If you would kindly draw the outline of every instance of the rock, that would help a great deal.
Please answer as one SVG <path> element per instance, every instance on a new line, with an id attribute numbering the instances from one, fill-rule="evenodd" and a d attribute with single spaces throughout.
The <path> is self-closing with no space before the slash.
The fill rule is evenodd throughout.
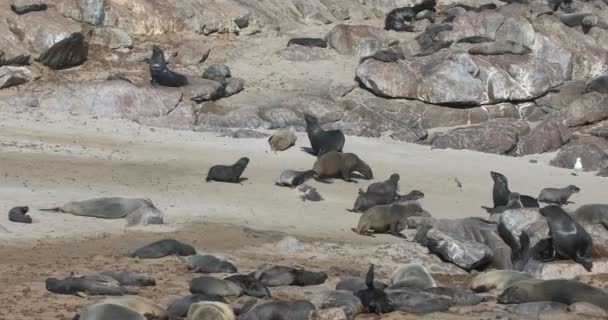
<path id="1" fill-rule="evenodd" d="M 586 225 L 582 225 L 588 233 L 592 236 L 593 241 L 593 245 L 592 258 L 608 258 L 608 232 L 606 228 L 602 225 Z"/>
<path id="2" fill-rule="evenodd" d="M 330 308 L 328 309 L 323 309 L 316 311 L 314 315 L 310 318 L 313 320 L 348 320 L 349 318 L 346 314 L 344 310 L 340 308 Z"/>
<path id="3" fill-rule="evenodd" d="M 608 105 L 608 94 L 603 94 L 596 92 L 592 92 L 584 95 L 571 103 L 568 107 L 561 111 L 563 115 L 564 123 L 567 127 L 573 127 L 593 123 L 608 118 L 608 110 L 604 106 Z"/>
<path id="4" fill-rule="evenodd" d="M 181 87 L 184 95 L 184 99 L 191 100 L 199 103 L 220 98 L 222 93 L 222 84 L 218 82 L 206 79 L 192 78 L 186 86 Z"/>
<path id="5" fill-rule="evenodd" d="M 202 76 L 203 79 L 207 79 L 215 81 L 222 83 L 225 83 L 226 79 L 231 77 L 231 73 L 229 67 L 225 65 L 215 64 L 213 64 L 208 67 L 204 72 Z"/>
<path id="6" fill-rule="evenodd" d="M 452 263 L 468 271 L 478 268 L 484 267 L 492 261 L 493 254 L 490 248 L 483 244 L 474 241 L 457 239 L 451 236 L 445 232 L 435 228 L 433 228 L 426 233 L 426 246 L 430 252 L 435 254 L 444 260 Z"/>
<path id="7" fill-rule="evenodd" d="M 65 16 L 80 22 L 85 22 L 95 26 L 102 25 L 105 17 L 105 12 L 104 8 L 105 2 L 104 0 L 60 0 L 57 4 L 57 10 Z"/>
<path id="8" fill-rule="evenodd" d="M 197 112 L 197 119 L 196 124 L 209 128 L 218 127 L 247 128 L 251 129 L 260 128 L 269 128 L 270 124 L 259 116 L 259 107 L 244 107 L 233 109 L 224 109 L 214 104 L 203 105 Z"/>
<path id="9" fill-rule="evenodd" d="M 209 54 L 211 49 L 207 45 L 201 44 L 200 41 L 193 40 L 191 41 L 186 41 L 180 44 L 177 49 L 177 53 L 176 62 L 179 64 L 185 65 L 198 64 L 204 62 L 207 58 Z"/>
<path id="10" fill-rule="evenodd" d="M 424 314 L 436 312 L 443 312 L 448 310 L 452 304 L 452 300 L 450 297 L 428 293 L 418 289 L 400 289 L 396 290 L 388 290 L 386 291 L 390 299 L 397 310 L 409 313 L 420 314 Z"/>
<path id="11" fill-rule="evenodd" d="M 280 50 L 275 53 L 286 60 L 295 61 L 313 61 L 326 59 L 329 57 L 326 49 L 314 47 L 309 47 L 297 45 L 293 45 L 286 48 Z"/>
<path id="12" fill-rule="evenodd" d="M 77 23 L 65 18 L 52 9 L 44 12 L 34 12 L 15 17 L 11 22 L 11 29 L 16 33 L 21 35 L 23 42 L 31 47 L 37 54 L 41 55 L 48 51 L 59 42 L 70 37 L 76 33 L 80 33 L 83 31 L 82 26 Z"/>
<path id="13" fill-rule="evenodd" d="M 581 136 L 573 139 L 562 147 L 556 157 L 549 163 L 552 165 L 558 167 L 572 169 L 576 161 L 580 156 L 584 171 L 596 171 L 606 166 L 608 162 L 608 142 L 606 139 L 590 136 L 586 137 Z"/>
<path id="14" fill-rule="evenodd" d="M 521 136 L 529 132 L 529 127 L 525 121 L 505 119 L 489 120 L 481 124 L 462 128 L 454 129 L 445 133 L 437 133 L 430 137 L 430 145 L 434 148 L 444 149 L 448 148 L 453 149 L 465 149 L 498 154 L 504 154 L 508 153 L 514 149 Z"/>
<path id="15" fill-rule="evenodd" d="M 100 45 L 105 46 L 111 49 L 131 48 L 133 44 L 130 36 L 125 31 L 115 27 L 109 26 L 99 28 L 95 28 L 93 36 L 91 39 L 91 43 Z"/>
<path id="16" fill-rule="evenodd" d="M 32 81 L 37 80 L 40 76 L 33 72 L 29 69 L 25 67 L 7 66 L 2 66 L 0 69 L 0 89 L 6 88 L 12 86 L 18 85 Z"/>
<path id="17" fill-rule="evenodd" d="M 27 49 L 23 47 L 20 40 L 17 37 L 11 30 L 10 26 L 5 19 L 0 19 L 0 66 L 7 65 L 22 65 L 26 64 L 29 60 L 30 55 Z"/>
<path id="18" fill-rule="evenodd" d="M 239 34 L 240 29 L 234 20 L 229 18 L 227 18 L 207 24 L 203 27 L 202 33 L 205 35 L 209 35 L 213 33 L 226 34 Z"/>
<path id="19" fill-rule="evenodd" d="M 556 302 L 548 301 L 543 302 L 531 302 L 527 303 L 517 304 L 508 305 L 506 309 L 510 312 L 519 316 L 527 318 L 537 318 L 544 314 L 561 313 L 567 311 L 568 305 Z"/>
<path id="20" fill-rule="evenodd" d="M 327 34 L 326 39 L 328 45 L 341 55 L 347 55 L 359 57 L 365 57 L 373 54 L 378 50 L 387 48 L 394 41 L 389 38 L 387 32 L 381 29 L 369 26 L 361 25 L 350 25 L 340 24 L 335 27 Z"/>
<path id="21" fill-rule="evenodd" d="M 424 140 L 428 137 L 428 133 L 426 129 L 418 128 L 411 128 L 406 130 L 393 133 L 389 135 L 392 139 L 396 140 L 403 141 L 410 143 L 414 143 L 419 141 Z"/>
<path id="22" fill-rule="evenodd" d="M 582 96 L 585 85 L 585 81 L 567 81 L 563 85 L 556 88 L 557 92 L 550 92 L 546 95 L 539 98 L 535 102 L 539 107 L 544 108 L 548 108 L 556 110 L 561 110 L 568 107 L 570 104 L 578 99 Z"/>
<path id="23" fill-rule="evenodd" d="M 594 317 L 602 319 L 608 318 L 608 311 L 607 311 L 596 305 L 584 302 L 577 302 L 567 307 L 567 309 L 577 315 L 589 317 Z"/>
<path id="24" fill-rule="evenodd" d="M 541 121 L 546 119 L 549 113 L 538 106 L 532 102 L 525 103 L 519 104 L 518 103 L 517 107 L 521 116 L 521 118 L 525 120 L 530 122 L 534 122 Z"/>
<path id="25" fill-rule="evenodd" d="M 223 129 L 225 130 L 220 129 L 219 131 L 222 132 L 222 136 L 227 137 L 229 137 L 237 139 L 250 139 L 248 138 L 256 139 L 267 138 L 270 136 L 269 135 L 258 131 L 246 129 L 241 129 L 235 130 Z"/>
<path id="26" fill-rule="evenodd" d="M 571 279 L 582 276 L 591 275 L 580 265 L 573 261 L 565 260 L 557 260 L 546 263 L 542 263 L 540 267 L 533 273 L 534 277 L 542 280 L 557 279 Z M 604 259 L 594 259 L 592 273 L 597 274 L 608 273 L 608 262 Z"/>
<path id="27" fill-rule="evenodd" d="M 517 155 L 526 155 L 542 153 L 556 150 L 571 139 L 571 133 L 563 123 L 561 115 L 556 114 L 550 116 L 531 130 L 529 134 L 522 136 L 514 153 Z"/>
<path id="28" fill-rule="evenodd" d="M 589 130 L 589 133 L 594 136 L 604 138 L 608 138 L 608 124 L 602 124 L 599 126 L 593 127 L 593 128 Z"/>
<path id="29" fill-rule="evenodd" d="M 513 243 L 512 251 L 520 252 L 521 248 L 520 237 L 521 233 L 525 232 L 528 236 L 530 240 L 530 248 L 537 244 L 541 240 L 547 238 L 549 234 L 549 227 L 546 220 L 542 215 L 537 208 L 521 208 L 519 209 L 511 209 L 504 212 L 500 215 L 498 222 L 508 234 L 508 237 Z M 514 270 L 533 271 L 529 268 L 534 268 L 537 266 L 531 265 L 528 266 L 528 261 L 522 261 L 515 261 Z M 501 233 L 501 236 L 506 237 L 506 234 Z"/>
<path id="30" fill-rule="evenodd" d="M 228 97 L 237 93 L 243 90 L 245 82 L 243 79 L 239 78 L 227 78 L 223 88 L 223 97 Z"/>

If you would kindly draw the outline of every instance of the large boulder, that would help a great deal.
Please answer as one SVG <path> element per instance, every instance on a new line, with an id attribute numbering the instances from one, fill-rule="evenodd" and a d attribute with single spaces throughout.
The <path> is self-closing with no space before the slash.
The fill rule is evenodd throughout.
<path id="1" fill-rule="evenodd" d="M 577 158 L 581 157 L 581 162 L 585 171 L 596 171 L 604 167 L 608 164 L 608 142 L 606 139 L 592 136 L 577 136 L 562 147 L 556 157 L 549 163 L 554 166 L 569 169 L 573 168 Z"/>
<path id="2" fill-rule="evenodd" d="M 502 154 L 506 154 L 513 150 L 520 138 L 522 136 L 529 132 L 529 127 L 526 121 L 506 119 L 498 119 L 485 122 L 477 125 L 461 128 L 451 130 L 447 132 L 436 133 L 430 139 L 430 145 L 435 148 L 446 149 L 446 148 L 455 149 L 466 149 L 489 153 Z"/>
<path id="3" fill-rule="evenodd" d="M 132 40 L 128 33 L 123 30 L 116 27 L 110 26 L 105 27 L 95 28 L 93 35 L 91 39 L 91 43 L 100 45 L 105 46 L 111 49 L 131 48 L 133 44 Z"/>
<path id="4" fill-rule="evenodd" d="M 88 23 L 95 26 L 102 25 L 104 21 L 105 15 L 104 6 L 106 1 L 102 0 L 61 0 L 56 3 L 57 10 L 65 16 L 70 18 L 76 21 Z"/>
<path id="5" fill-rule="evenodd" d="M 418 233 L 427 232 L 424 236 L 418 234 L 415 238 L 424 237 L 421 243 L 428 248 L 430 252 L 439 256 L 442 260 L 450 262 L 465 270 L 469 271 L 475 269 L 484 267 L 492 261 L 493 255 L 492 250 L 485 245 L 479 242 L 457 238 L 437 228 L 432 228 L 429 230 L 420 229 Z"/>
<path id="6" fill-rule="evenodd" d="M 390 38 L 388 33 L 384 30 L 375 27 L 363 25 L 351 25 L 339 24 L 327 34 L 326 38 L 328 45 L 341 55 L 348 55 L 360 57 L 368 56 L 373 54 L 377 51 L 388 47 L 395 40 Z"/>
<path id="7" fill-rule="evenodd" d="M 569 81 L 558 87 L 556 91 L 549 92 L 548 94 L 539 98 L 534 101 L 540 107 L 546 110 L 557 111 L 567 108 L 573 102 L 580 98 L 583 93 L 585 86 L 585 81 Z"/>
<path id="8" fill-rule="evenodd" d="M 33 81 L 39 78 L 39 75 L 29 69 L 25 67 L 9 66 L 2 66 L 0 69 L 0 89 Z"/>
<path id="9" fill-rule="evenodd" d="M 12 32 L 9 25 L 5 19 L 0 19 L 0 66 L 7 65 L 22 65 L 26 64 L 29 60 L 30 55 L 26 48 L 24 48 L 17 36 Z"/>
<path id="10" fill-rule="evenodd" d="M 608 105 L 608 94 L 604 94 L 596 92 L 591 92 L 581 96 L 580 98 L 574 101 L 566 108 L 561 111 L 564 118 L 564 124 L 569 127 L 574 127 L 594 123 L 608 118 L 608 108 L 605 107 Z"/>
<path id="11" fill-rule="evenodd" d="M 550 116 L 532 129 L 529 133 L 521 138 L 514 153 L 517 155 L 526 155 L 542 153 L 556 150 L 571 139 L 571 132 L 564 124 L 562 116 L 559 114 L 555 114 Z"/>

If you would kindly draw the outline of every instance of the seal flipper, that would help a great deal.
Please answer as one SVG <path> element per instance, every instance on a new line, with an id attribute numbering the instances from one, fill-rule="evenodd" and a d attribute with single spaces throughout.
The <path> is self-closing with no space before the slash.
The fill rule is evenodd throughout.
<path id="1" fill-rule="evenodd" d="M 370 264 L 366 277 L 366 284 L 369 290 L 370 289 L 374 289 L 374 264 Z"/>
<path id="2" fill-rule="evenodd" d="M 487 213 L 491 213 L 489 214 L 493 213 L 493 209 L 495 208 L 492 208 L 484 206 L 480 206 L 481 208 L 487 211 Z"/>

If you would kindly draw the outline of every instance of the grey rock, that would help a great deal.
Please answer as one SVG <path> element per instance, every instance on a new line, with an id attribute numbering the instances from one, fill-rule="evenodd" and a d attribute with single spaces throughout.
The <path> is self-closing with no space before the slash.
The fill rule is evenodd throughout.
<path id="1" fill-rule="evenodd" d="M 177 49 L 176 63 L 186 65 L 198 64 L 203 62 L 207 59 L 211 49 L 207 45 L 200 43 L 202 41 L 192 40 L 190 41 L 185 41 L 180 44 Z"/>
<path id="2" fill-rule="evenodd" d="M 244 88 L 245 82 L 243 79 L 239 78 L 227 78 L 224 84 L 223 91 L 223 97 L 228 97 L 237 93 L 243 90 Z"/>
<path id="3" fill-rule="evenodd" d="M 584 171 L 596 171 L 606 166 L 608 162 L 608 141 L 605 139 L 591 136 L 587 137 L 580 136 L 573 139 L 562 147 L 556 157 L 549 163 L 552 165 L 558 167 L 572 169 L 577 159 L 580 156 Z"/>
<path id="4" fill-rule="evenodd" d="M 57 4 L 57 10 L 63 15 L 76 21 L 83 22 L 96 26 L 102 25 L 105 18 L 105 0 L 60 0 Z"/>
<path id="5" fill-rule="evenodd" d="M 584 81 L 567 81 L 563 85 L 556 88 L 557 92 L 550 92 L 534 101 L 539 107 L 544 108 L 548 108 L 556 110 L 561 110 L 567 108 L 570 104 L 578 99 L 582 96 L 585 85 Z"/>
<path id="6" fill-rule="evenodd" d="M 453 237 L 441 230 L 434 228 L 426 232 L 426 245 L 430 252 L 435 254 L 444 260 L 452 263 L 466 270 L 471 270 L 485 266 L 491 262 L 493 257 L 492 250 L 485 245 L 474 241 L 458 239 Z"/>
<path id="7" fill-rule="evenodd" d="M 341 55 L 347 55 L 361 57 L 372 55 L 378 50 L 387 48 L 394 40 L 387 36 L 387 32 L 381 29 L 369 26 L 361 25 L 351 25 L 339 24 L 327 34 L 326 38 L 328 45 Z"/>
<path id="8" fill-rule="evenodd" d="M 191 100 L 199 103 L 220 98 L 222 94 L 222 83 L 215 81 L 206 79 L 192 78 L 187 85 L 182 87 L 183 92 L 185 100 Z"/>
<path id="9" fill-rule="evenodd" d="M 529 134 L 522 136 L 514 153 L 518 155 L 525 155 L 541 153 L 555 150 L 559 148 L 564 144 L 569 141 L 571 137 L 571 133 L 564 124 L 560 114 L 555 114 L 550 116 L 531 130 Z"/>
<path id="10" fill-rule="evenodd" d="M 9 66 L 2 66 L 0 69 L 0 89 L 22 84 L 32 81 L 37 80 L 40 76 L 35 73 L 29 69 L 25 67 Z"/>
<path id="11" fill-rule="evenodd" d="M 0 19 L 0 66 L 5 65 L 22 65 L 26 64 L 29 60 L 30 55 L 27 49 L 22 45 L 20 40 L 11 30 L 11 28 L 5 19 Z"/>
<path id="12" fill-rule="evenodd" d="M 579 126 L 596 122 L 608 118 L 608 111 L 604 106 L 608 105 L 608 94 L 603 94 L 596 92 L 592 92 L 584 95 L 571 103 L 568 107 L 561 111 L 563 115 L 565 126 L 572 127 Z"/>
<path id="13" fill-rule="evenodd" d="M 222 83 L 225 83 L 226 79 L 231 77 L 231 73 L 229 67 L 225 65 L 215 64 L 213 64 L 208 67 L 204 72 L 202 76 L 203 79 L 207 79 L 215 81 Z"/>
<path id="14" fill-rule="evenodd" d="M 286 48 L 280 50 L 275 53 L 286 60 L 295 61 L 312 61 L 321 60 L 329 58 L 329 56 L 326 49 L 315 47 L 309 47 L 297 45 L 293 45 Z"/>
<path id="15" fill-rule="evenodd" d="M 121 29 L 115 27 L 109 26 L 105 26 L 103 27 L 94 29 L 94 33 L 91 39 L 91 43 L 100 45 L 105 46 L 111 49 L 131 48 L 133 44 L 132 40 L 128 33 Z"/>

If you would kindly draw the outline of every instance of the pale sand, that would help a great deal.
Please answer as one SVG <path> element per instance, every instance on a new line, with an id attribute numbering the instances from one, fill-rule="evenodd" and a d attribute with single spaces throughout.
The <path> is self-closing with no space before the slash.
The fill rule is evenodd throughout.
<path id="1" fill-rule="evenodd" d="M 358 188 L 365 188 L 372 182 L 363 180 L 355 184 L 336 180 L 332 185 L 311 181 L 326 200 L 318 203 L 302 202 L 294 189 L 276 187 L 273 183 L 283 169 L 309 169 L 316 159 L 299 148 L 309 144 L 306 135 L 300 132 L 296 145 L 289 150 L 275 154 L 269 150 L 266 139 L 236 139 L 220 137 L 216 134 L 146 128 L 123 120 L 97 119 L 58 116 L 48 117 L 24 114 L 4 115 L 0 120 L 0 174 L 2 181 L 0 188 L 1 206 L 6 213 L 12 206 L 29 205 L 34 219 L 33 225 L 23 225 L 9 222 L 6 214 L 0 215 L 0 223 L 12 233 L 0 235 L 0 241 L 16 238 L 21 240 L 82 234 L 123 233 L 126 229 L 124 220 L 105 220 L 39 211 L 35 209 L 58 206 L 66 202 L 104 196 L 146 197 L 151 199 L 166 215 L 167 226 L 137 227 L 138 230 L 170 231 L 196 221 L 228 223 L 264 230 L 276 230 L 291 234 L 333 238 L 338 240 L 375 241 L 379 239 L 356 236 L 350 229 L 357 223 L 358 215 L 345 210 L 352 207 Z M 386 179 L 392 172 L 400 173 L 402 194 L 414 189 L 422 190 L 426 196 L 422 201 L 423 207 L 437 218 L 487 217 L 479 205 L 492 205 L 490 169 L 507 175 L 512 190 L 535 197 L 543 187 L 562 187 L 573 183 L 582 189 L 581 193 L 573 196 L 570 209 L 582 204 L 602 202 L 607 180 L 586 172 L 573 177 L 570 170 L 552 167 L 547 164 L 554 154 L 537 155 L 525 158 L 515 158 L 468 151 L 432 150 L 428 147 L 396 141 L 348 137 L 344 151 L 356 153 L 374 169 L 375 181 Z M 249 179 L 241 185 L 203 181 L 209 167 L 216 164 L 231 164 L 246 155 L 251 161 L 243 176 Z M 462 183 L 462 190 L 457 187 L 455 177 Z M 381 241 L 398 241 L 390 236 Z M 537 159 L 540 163 L 529 163 L 530 158 Z"/>

